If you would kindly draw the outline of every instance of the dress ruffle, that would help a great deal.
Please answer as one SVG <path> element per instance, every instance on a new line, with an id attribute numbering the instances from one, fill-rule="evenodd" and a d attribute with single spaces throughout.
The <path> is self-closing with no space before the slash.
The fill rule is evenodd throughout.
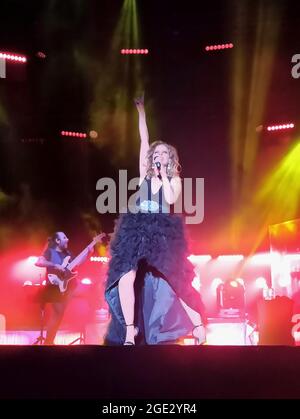
<path id="1" fill-rule="evenodd" d="M 187 258 L 188 254 L 187 242 L 184 229 L 183 219 L 179 214 L 145 213 L 140 212 L 135 214 L 129 212 L 121 215 L 117 221 L 111 243 L 110 251 L 111 255 L 106 286 L 106 299 L 116 315 L 116 308 L 119 304 L 117 285 L 120 278 L 131 270 L 139 270 L 142 264 L 145 273 L 151 273 L 154 277 L 163 279 L 168 283 L 177 297 L 182 299 L 187 305 L 200 313 L 205 322 L 205 310 L 200 294 L 192 287 L 192 282 L 195 275 L 193 266 Z M 122 315 L 119 320 L 122 322 Z"/>

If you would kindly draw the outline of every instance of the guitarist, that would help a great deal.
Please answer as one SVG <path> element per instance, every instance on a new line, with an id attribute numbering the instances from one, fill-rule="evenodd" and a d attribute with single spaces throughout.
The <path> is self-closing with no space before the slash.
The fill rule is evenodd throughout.
<path id="1" fill-rule="evenodd" d="M 51 304 L 51 315 L 47 327 L 46 339 L 44 343 L 46 345 L 53 345 L 54 343 L 55 337 L 63 317 L 68 302 L 76 286 L 76 281 L 72 280 L 70 285 L 64 293 L 60 292 L 59 287 L 56 285 L 51 284 L 48 278 L 48 274 L 59 274 L 63 273 L 65 268 L 61 266 L 64 260 L 67 256 L 71 257 L 70 262 L 72 258 L 71 254 L 68 250 L 69 239 L 64 232 L 56 232 L 52 237 L 48 238 L 48 244 L 43 254 L 38 259 L 35 265 L 39 267 L 43 267 L 47 269 L 46 282 L 46 286 L 41 297 L 41 304 L 43 308 L 47 302 Z M 88 246 L 88 251 L 85 256 L 81 261 L 81 264 L 86 258 L 89 252 L 93 252 L 94 245 L 92 244 Z"/>

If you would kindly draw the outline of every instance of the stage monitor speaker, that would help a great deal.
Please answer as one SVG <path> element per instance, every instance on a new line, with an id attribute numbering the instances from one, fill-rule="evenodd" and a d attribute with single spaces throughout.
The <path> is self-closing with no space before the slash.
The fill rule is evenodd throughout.
<path id="1" fill-rule="evenodd" d="M 259 345 L 294 345 L 295 343 L 292 334 L 292 330 L 293 302 L 290 298 L 283 296 L 278 296 L 274 299 L 270 300 L 261 300 L 258 304 L 258 319 L 259 341 Z"/>

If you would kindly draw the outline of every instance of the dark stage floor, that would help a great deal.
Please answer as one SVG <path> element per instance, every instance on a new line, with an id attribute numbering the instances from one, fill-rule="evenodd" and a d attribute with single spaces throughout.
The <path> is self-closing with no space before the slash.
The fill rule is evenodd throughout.
<path id="1" fill-rule="evenodd" d="M 300 348 L 284 346 L 175 346 L 109 347 L 94 345 L 44 347 L 40 346 L 14 346 L 0 346 L 0 399 L 98 399 L 194 399 L 259 398 L 300 398 Z"/>

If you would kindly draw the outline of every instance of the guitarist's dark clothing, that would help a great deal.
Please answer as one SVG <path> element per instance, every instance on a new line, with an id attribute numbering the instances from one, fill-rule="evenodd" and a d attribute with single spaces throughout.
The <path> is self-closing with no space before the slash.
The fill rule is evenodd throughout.
<path id="1" fill-rule="evenodd" d="M 42 291 L 40 302 L 43 309 L 48 302 L 51 306 L 51 313 L 47 327 L 47 332 L 46 337 L 45 344 L 53 344 L 57 332 L 59 328 L 61 322 L 68 302 L 76 285 L 76 279 L 71 280 L 67 289 L 64 293 L 60 292 L 59 287 L 50 283 L 48 278 L 48 274 L 51 273 L 57 274 L 57 271 L 53 268 L 48 267 L 47 270 L 46 281 L 46 285 Z M 65 257 L 71 256 L 70 252 L 66 251 L 61 252 L 54 249 L 48 247 L 45 251 L 43 255 L 46 260 L 52 262 L 52 263 L 61 265 L 63 262 Z M 72 256 L 70 260 L 71 262 Z"/>

